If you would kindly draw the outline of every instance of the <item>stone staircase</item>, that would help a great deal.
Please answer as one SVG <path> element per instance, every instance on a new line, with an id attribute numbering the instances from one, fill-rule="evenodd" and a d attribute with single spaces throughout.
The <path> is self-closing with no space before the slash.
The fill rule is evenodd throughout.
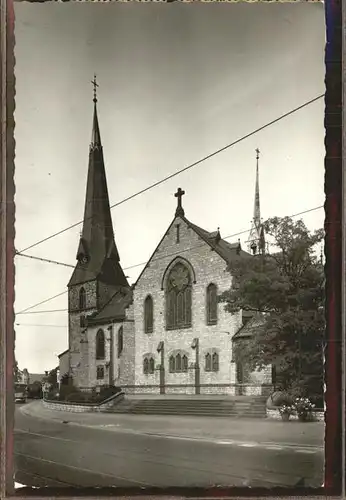
<path id="1" fill-rule="evenodd" d="M 210 398 L 200 398 L 197 396 L 187 396 L 184 398 L 171 398 L 167 396 L 152 398 L 145 396 L 142 398 L 132 398 L 128 396 L 124 399 L 105 411 L 115 413 L 138 415 L 175 415 L 194 416 L 217 417 L 259 418 L 266 418 L 266 398 L 261 396 L 248 396 L 219 398 L 211 396 Z"/>

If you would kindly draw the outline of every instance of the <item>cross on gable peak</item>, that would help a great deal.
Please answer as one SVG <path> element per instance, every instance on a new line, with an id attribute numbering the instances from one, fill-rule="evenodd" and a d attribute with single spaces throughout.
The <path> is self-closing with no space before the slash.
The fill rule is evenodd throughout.
<path id="1" fill-rule="evenodd" d="M 185 193 L 186 192 L 179 187 L 177 191 L 174 196 L 176 197 L 178 201 L 177 206 L 176 212 L 176 216 L 184 216 L 184 211 L 182 207 L 182 197 Z"/>

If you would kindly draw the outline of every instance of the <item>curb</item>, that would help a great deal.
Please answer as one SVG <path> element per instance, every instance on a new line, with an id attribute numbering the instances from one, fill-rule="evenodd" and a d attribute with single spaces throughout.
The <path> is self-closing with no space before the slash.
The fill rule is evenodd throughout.
<path id="1" fill-rule="evenodd" d="M 99 425 L 76 422 L 64 420 L 57 418 L 38 416 L 24 409 L 26 407 L 21 407 L 20 410 L 24 415 L 40 420 L 54 422 L 62 424 L 64 423 L 72 426 L 103 430 L 117 433 L 147 436 L 159 438 L 180 440 L 201 442 L 222 445 L 245 447 L 259 447 L 278 451 L 287 450 L 294 450 L 307 453 L 318 453 L 323 452 L 324 448 L 323 446 L 295 443 L 291 443 L 255 441 L 242 441 L 226 438 L 219 437 L 211 438 L 205 438 L 202 436 L 194 436 L 171 434 L 167 434 L 147 431 L 139 431 L 127 428 L 122 428 L 115 424 L 99 424 Z"/>

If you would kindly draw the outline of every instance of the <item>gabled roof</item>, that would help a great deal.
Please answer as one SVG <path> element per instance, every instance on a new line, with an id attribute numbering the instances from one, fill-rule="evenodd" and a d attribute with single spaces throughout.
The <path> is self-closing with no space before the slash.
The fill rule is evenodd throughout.
<path id="1" fill-rule="evenodd" d="M 61 357 L 69 352 L 69 349 L 66 349 L 66 350 L 59 354 L 58 356 L 59 360 Z"/>
<path id="2" fill-rule="evenodd" d="M 192 223 L 184 217 L 183 218 L 185 221 L 198 235 L 202 239 L 225 260 L 225 262 L 229 264 L 240 258 L 248 258 L 252 257 L 252 255 L 242 250 L 239 242 L 235 243 L 230 243 L 220 237 L 219 231 L 211 232 L 207 231 Z"/>
<path id="3" fill-rule="evenodd" d="M 192 230 L 215 251 L 224 259 L 227 264 L 229 264 L 240 258 L 251 258 L 252 255 L 242 250 L 239 242 L 235 243 L 230 243 L 220 238 L 220 231 L 210 232 L 192 223 L 184 216 L 179 216 L 174 218 L 161 239 L 136 281 L 134 287 L 136 286 L 147 267 L 167 234 L 171 228 L 175 220 L 178 218 L 182 219 Z M 179 252 L 175 253 L 178 257 Z"/>
<path id="4" fill-rule="evenodd" d="M 121 321 L 125 319 L 126 309 L 130 304 L 132 300 L 133 293 L 131 288 L 120 287 L 111 298 L 103 307 L 98 313 L 91 315 L 87 317 L 87 324 L 90 325 L 101 323 L 109 321 Z"/>
<path id="5" fill-rule="evenodd" d="M 265 325 L 265 319 L 262 314 L 258 313 L 256 313 L 252 318 L 248 320 L 246 324 L 239 329 L 232 338 L 232 340 L 236 340 L 240 339 L 249 338 L 259 331 L 263 330 L 263 329 Z"/>

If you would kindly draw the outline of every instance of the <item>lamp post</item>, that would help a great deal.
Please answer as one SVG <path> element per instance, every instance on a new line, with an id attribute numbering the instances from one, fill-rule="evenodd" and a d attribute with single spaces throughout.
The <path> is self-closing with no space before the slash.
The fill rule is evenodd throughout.
<path id="1" fill-rule="evenodd" d="M 114 357 L 114 350 L 113 329 L 113 325 L 108 326 L 109 334 L 109 344 L 110 342 L 109 351 L 109 385 L 112 386 L 114 381 L 114 365 L 113 361 Z"/>
<path id="2" fill-rule="evenodd" d="M 192 349 L 195 350 L 195 394 L 198 395 L 200 394 L 200 376 L 199 355 L 199 339 L 195 338 L 192 343 L 191 346 Z"/>
<path id="3" fill-rule="evenodd" d="M 157 352 L 161 354 L 160 365 L 160 394 L 165 394 L 165 377 L 164 358 L 164 342 L 160 341 L 157 348 Z"/>

